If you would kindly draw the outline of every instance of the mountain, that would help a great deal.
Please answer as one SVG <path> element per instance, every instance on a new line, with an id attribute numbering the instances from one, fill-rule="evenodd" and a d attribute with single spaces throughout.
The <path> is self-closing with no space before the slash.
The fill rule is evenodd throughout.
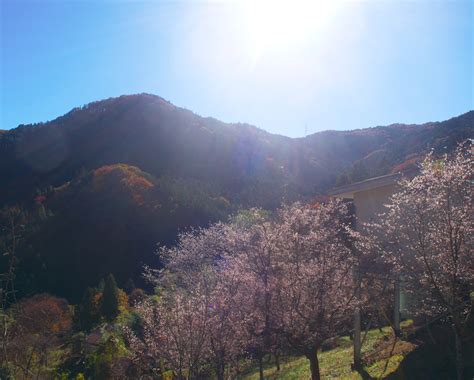
<path id="1" fill-rule="evenodd" d="M 377 146 L 367 154 L 355 159 L 351 166 L 342 173 L 338 180 L 340 185 L 400 170 L 408 165 L 418 162 L 428 153 L 432 150 L 437 155 L 452 152 L 458 143 L 474 136 L 474 111 L 470 111 L 462 115 L 442 122 L 433 122 L 417 125 L 394 124 L 390 126 L 359 130 L 362 134 L 372 133 L 382 138 Z M 359 131 L 351 131 L 355 133 Z"/>
<path id="2" fill-rule="evenodd" d="M 34 220 L 36 230 L 27 239 L 28 243 L 23 249 L 20 270 L 23 275 L 19 280 L 25 293 L 33 293 L 39 289 L 78 299 L 86 287 L 95 284 L 108 273 L 113 273 L 123 283 L 129 278 L 140 278 L 145 263 L 157 262 L 155 252 L 157 243 L 172 244 L 178 231 L 191 226 L 200 226 L 226 218 L 231 211 L 229 204 L 224 198 L 211 195 L 212 189 L 200 187 L 190 181 L 185 182 L 165 177 L 158 179 L 136 167 L 124 164 L 106 165 L 80 175 L 58 188 L 50 188 L 35 197 L 35 207 L 40 217 Z"/>
<path id="3" fill-rule="evenodd" d="M 407 159 L 410 155 L 426 153 L 431 147 L 441 152 L 445 145 L 450 150 L 458 141 L 472 136 L 474 111 L 444 122 L 415 125 L 394 125 L 349 131 L 329 131 L 317 133 L 304 138 L 293 139 L 268 133 L 248 124 L 227 124 L 211 118 L 203 118 L 185 109 L 177 107 L 155 95 L 141 94 L 108 99 L 77 108 L 51 122 L 22 126 L 0 134 L 0 178 L 4 185 L 0 190 L 0 203 L 21 201 L 33 194 L 32 190 L 50 185 L 59 186 L 84 170 L 92 170 L 104 165 L 123 163 L 135 166 L 157 177 L 190 178 L 218 186 L 224 197 L 243 205 L 260 205 L 271 207 L 278 205 L 282 196 L 309 195 L 324 191 L 334 184 L 338 174 L 361 161 L 372 170 L 384 160 L 386 171 Z M 276 193 L 269 197 L 269 188 Z"/>
<path id="4" fill-rule="evenodd" d="M 139 278 L 143 264 L 157 261 L 154 255 L 156 244 L 172 244 L 178 231 L 224 219 L 241 208 L 257 206 L 272 209 L 287 201 L 317 197 L 332 186 L 383 174 L 412 163 L 433 148 L 438 153 L 452 150 L 457 143 L 474 135 L 474 111 L 446 121 L 416 125 L 394 125 L 348 131 L 327 131 L 296 139 L 271 134 L 248 124 L 229 124 L 210 118 L 204 118 L 154 95 L 140 94 L 108 99 L 77 108 L 51 122 L 28 125 L 0 133 L 0 205 L 21 204 L 28 211 L 34 227 L 26 234 L 21 247 L 18 280 L 23 294 L 45 290 L 77 301 L 86 286 L 94 285 L 110 271 L 123 283 L 130 277 Z"/>
<path id="5" fill-rule="evenodd" d="M 29 196 L 33 188 L 51 185 L 59 186 L 82 170 L 89 170 L 116 163 L 125 163 L 136 166 L 157 177 L 190 178 L 218 185 L 222 194 L 244 204 L 265 202 L 266 196 L 259 199 L 249 199 L 258 196 L 259 186 L 267 190 L 268 186 L 280 190 L 284 183 L 298 183 L 295 177 L 299 175 L 298 171 L 285 165 L 300 165 L 300 153 L 291 139 L 270 134 L 249 125 L 241 124 L 226 124 L 210 118 L 202 118 L 184 109 L 176 107 L 159 97 L 150 95 L 120 97 L 90 104 L 74 110 L 51 122 L 37 125 L 21 126 L 3 136 L 0 142 L 2 161 L 0 165 L 0 177 L 6 184 L 0 192 L 0 202 L 17 201 Z M 257 188 L 257 193 L 248 194 L 251 186 Z M 308 166 L 300 169 L 310 170 L 315 168 Z"/>

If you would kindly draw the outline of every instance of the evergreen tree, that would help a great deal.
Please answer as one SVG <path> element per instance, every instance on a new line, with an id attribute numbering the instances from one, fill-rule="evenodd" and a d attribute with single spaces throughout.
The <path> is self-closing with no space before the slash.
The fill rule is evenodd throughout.
<path id="1" fill-rule="evenodd" d="M 95 293 L 94 289 L 88 287 L 85 292 L 81 303 L 79 307 L 79 324 L 82 330 L 89 331 L 97 321 L 97 316 L 98 318 L 96 306 L 94 303 L 94 299 Z"/>
<path id="2" fill-rule="evenodd" d="M 101 280 L 100 280 L 98 285 L 97 288 L 99 292 L 103 292 L 104 291 L 105 283 L 104 279 L 102 277 Z"/>
<path id="3" fill-rule="evenodd" d="M 102 299 L 102 303 L 101 307 L 102 315 L 109 321 L 114 319 L 119 313 L 119 299 L 118 288 L 113 274 L 109 274 L 106 279 Z"/>
<path id="4" fill-rule="evenodd" d="M 125 290 L 127 294 L 131 294 L 136 287 L 134 283 L 133 279 L 129 278 L 125 284 L 124 286 L 124 290 Z"/>

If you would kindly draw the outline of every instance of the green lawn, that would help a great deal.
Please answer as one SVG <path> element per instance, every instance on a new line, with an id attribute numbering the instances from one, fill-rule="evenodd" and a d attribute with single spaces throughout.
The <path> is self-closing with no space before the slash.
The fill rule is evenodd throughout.
<path id="1" fill-rule="evenodd" d="M 399 339 L 395 342 L 390 328 L 386 327 L 381 331 L 378 329 L 370 330 L 367 335 L 362 348 L 363 361 L 367 363 L 364 368 L 369 375 L 374 378 L 380 378 L 386 376 L 397 369 L 405 354 L 416 347 L 412 344 Z M 362 376 L 357 372 L 351 370 L 351 365 L 353 356 L 352 343 L 348 337 L 342 337 L 337 348 L 324 352 L 318 354 L 320 365 L 322 379 L 362 379 Z M 281 370 L 278 372 L 273 364 L 268 364 L 264 371 L 266 379 L 310 379 L 309 361 L 304 357 L 290 357 L 281 364 Z M 258 367 L 252 367 L 242 376 L 242 380 L 253 380 L 259 378 Z"/>

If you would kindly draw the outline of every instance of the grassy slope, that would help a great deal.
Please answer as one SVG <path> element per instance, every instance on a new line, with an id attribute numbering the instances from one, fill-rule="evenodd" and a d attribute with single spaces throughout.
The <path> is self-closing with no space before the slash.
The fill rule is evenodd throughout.
<path id="1" fill-rule="evenodd" d="M 389 374 L 396 370 L 406 353 L 412 350 L 416 346 L 402 340 L 398 340 L 393 349 L 393 336 L 390 328 L 386 327 L 381 330 L 375 329 L 369 331 L 363 345 L 362 352 L 365 361 L 370 363 L 363 368 L 372 378 L 380 378 Z M 348 337 L 343 337 L 338 347 L 328 351 L 319 353 L 318 357 L 320 361 L 321 375 L 323 379 L 361 379 L 363 378 L 358 372 L 350 370 L 353 356 L 352 343 Z M 273 363 L 265 369 L 265 378 L 282 380 L 285 379 L 310 379 L 309 361 L 304 357 L 290 357 L 281 365 L 281 369 L 278 373 Z M 258 372 L 258 368 L 252 367 L 242 378 L 242 380 L 255 380 L 259 378 Z"/>

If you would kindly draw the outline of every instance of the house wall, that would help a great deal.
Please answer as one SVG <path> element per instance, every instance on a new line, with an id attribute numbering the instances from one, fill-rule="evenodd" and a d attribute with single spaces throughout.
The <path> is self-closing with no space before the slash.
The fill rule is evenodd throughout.
<path id="1" fill-rule="evenodd" d="M 389 198 L 398 188 L 397 184 L 392 184 L 386 186 L 354 193 L 353 197 L 357 219 L 356 224 L 356 229 L 361 230 L 363 223 L 375 222 L 379 219 L 377 216 L 385 211 L 384 204 L 388 203 Z"/>
<path id="2" fill-rule="evenodd" d="M 353 194 L 353 200 L 355 208 L 356 218 L 356 229 L 360 231 L 363 229 L 363 223 L 370 223 L 380 221 L 378 215 L 386 211 L 384 205 L 388 203 L 391 195 L 398 191 L 399 186 L 395 183 L 383 187 L 357 192 Z M 410 315 L 407 314 L 406 308 L 408 300 L 407 295 L 403 288 L 403 284 L 401 285 L 400 300 L 400 309 L 402 318 L 406 318 Z"/>

